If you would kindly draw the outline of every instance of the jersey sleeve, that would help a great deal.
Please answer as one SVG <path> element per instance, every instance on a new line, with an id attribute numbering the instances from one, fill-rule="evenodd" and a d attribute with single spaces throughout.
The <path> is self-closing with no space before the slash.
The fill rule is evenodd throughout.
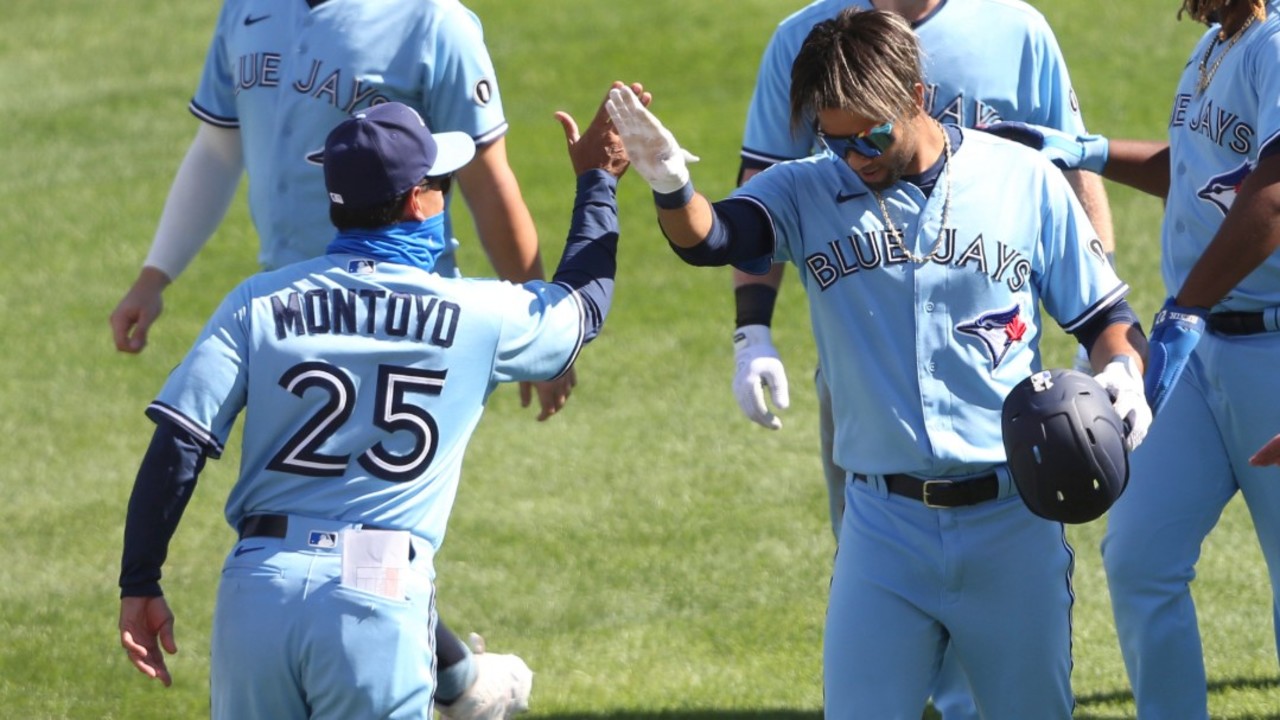
<path id="1" fill-rule="evenodd" d="M 539 381 L 557 377 L 571 366 L 584 343 L 584 318 L 578 301 L 567 287 L 554 283 L 534 281 L 518 285 L 497 281 L 484 281 L 498 290 L 488 291 L 503 319 L 494 359 L 493 379 L 497 382 Z"/>
<path id="2" fill-rule="evenodd" d="M 1029 29 L 1029 39 L 1032 44 L 1032 53 L 1037 60 L 1034 65 L 1039 71 L 1034 80 L 1036 87 L 1036 98 L 1033 107 L 1034 116 L 1025 120 L 1030 123 L 1048 126 L 1073 135 L 1080 135 L 1086 132 L 1077 97 L 1072 86 L 1066 62 L 1055 36 L 1043 17 L 1037 16 L 1038 22 L 1032 23 Z"/>
<path id="3" fill-rule="evenodd" d="M 157 397 L 146 411 L 153 419 L 163 417 L 180 426 L 205 445 L 211 458 L 220 456 L 239 412 L 244 408 L 247 395 L 249 335 L 247 322 L 250 311 L 247 292 L 243 285 L 228 296 L 215 312 L 184 359 L 170 375 Z"/>
<path id="4" fill-rule="evenodd" d="M 742 161 L 761 167 L 787 160 L 805 157 L 811 153 L 815 140 L 812 130 L 806 127 L 798 128 L 793 134 L 790 118 L 790 80 L 791 66 L 798 50 L 783 32 L 776 32 L 767 46 L 762 58 L 747 114 L 742 151 Z"/>
<path id="5" fill-rule="evenodd" d="M 426 100 L 423 114 L 433 131 L 453 131 L 468 132 L 479 146 L 487 145 L 505 134 L 508 127 L 492 60 L 484 40 L 481 23 L 475 14 L 460 5 L 453 10 L 441 14 L 423 48 L 427 87 L 422 90 Z"/>
<path id="6" fill-rule="evenodd" d="M 1280 33 L 1274 31 L 1263 40 L 1250 45 L 1246 68 L 1251 77 L 1250 85 L 1257 89 L 1256 95 L 1259 100 L 1256 132 L 1258 137 L 1259 159 L 1280 152 L 1280 70 Z"/>
<path id="7" fill-rule="evenodd" d="M 232 3 L 224 3 L 207 52 L 198 86 L 189 106 L 190 111 L 202 120 L 219 127 L 232 128 L 240 127 L 235 101 L 236 82 L 226 44 L 226 30 L 229 19 L 233 14 Z"/>
<path id="8" fill-rule="evenodd" d="M 1040 158 L 1043 163 L 1041 194 L 1041 255 L 1035 275 L 1040 295 L 1046 310 L 1066 332 L 1073 332 L 1127 294 L 1129 287 L 1120 280 L 1107 260 L 1101 244 L 1085 212 L 1064 178 L 1048 161 Z"/>

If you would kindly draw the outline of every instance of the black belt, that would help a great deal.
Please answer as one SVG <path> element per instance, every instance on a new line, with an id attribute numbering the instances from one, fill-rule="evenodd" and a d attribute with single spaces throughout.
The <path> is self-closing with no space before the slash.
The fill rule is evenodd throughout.
<path id="1" fill-rule="evenodd" d="M 239 536 L 241 540 L 257 537 L 283 538 L 287 537 L 288 523 L 288 516 L 280 514 L 257 514 L 248 516 L 242 521 Z M 411 543 L 409 558 L 411 562 L 416 556 L 416 552 Z M 364 530 L 376 530 L 385 529 L 368 525 L 361 525 Z"/>
<path id="2" fill-rule="evenodd" d="M 1274 314 L 1277 310 L 1273 307 L 1270 311 L 1248 312 L 1220 312 L 1209 314 L 1207 323 L 1210 330 L 1217 334 L 1237 336 L 1257 334 L 1274 331 L 1278 328 L 1268 325 L 1267 318 L 1268 312 Z"/>
<path id="3" fill-rule="evenodd" d="M 999 495 L 1000 487 L 999 479 L 994 472 L 980 477 L 961 480 L 945 480 L 918 478 L 907 474 L 890 474 L 883 476 L 888 492 L 922 502 L 929 508 L 952 508 L 972 505 L 996 499 Z M 853 479 L 868 482 L 867 475 L 854 474 Z"/>
<path id="4" fill-rule="evenodd" d="M 240 539 L 257 537 L 286 538 L 289 518 L 285 515 L 273 514 L 257 514 L 248 516 L 243 520 L 240 531 Z"/>

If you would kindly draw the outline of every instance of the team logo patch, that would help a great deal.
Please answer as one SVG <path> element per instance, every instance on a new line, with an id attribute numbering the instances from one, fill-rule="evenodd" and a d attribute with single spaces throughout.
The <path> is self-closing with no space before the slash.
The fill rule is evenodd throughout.
<path id="1" fill-rule="evenodd" d="M 310 531 L 308 539 L 308 545 L 312 547 L 325 548 L 333 548 L 337 546 L 337 533 L 325 531 Z"/>
<path id="2" fill-rule="evenodd" d="M 1251 162 L 1247 161 L 1237 168 L 1213 177 L 1197 192 L 1197 196 L 1215 206 L 1225 215 L 1232 205 L 1244 180 L 1252 170 L 1253 166 Z"/>
<path id="3" fill-rule="evenodd" d="M 477 105 L 482 107 L 487 106 L 493 97 L 493 87 L 491 82 L 486 78 L 478 81 L 473 89 L 473 99 Z"/>
<path id="4" fill-rule="evenodd" d="M 374 273 L 376 269 L 376 262 L 369 259 L 357 259 L 349 262 L 347 266 L 347 273 L 357 275 L 369 275 Z"/>
<path id="5" fill-rule="evenodd" d="M 1072 112 L 1079 115 L 1080 109 L 1080 105 L 1076 94 L 1073 87 L 1069 92 L 1069 101 Z"/>
<path id="6" fill-rule="evenodd" d="M 993 370 L 998 367 L 1014 344 L 1022 341 L 1028 329 L 1027 325 L 1021 317 L 1021 308 L 1017 304 L 1008 309 L 985 313 L 974 320 L 959 324 L 954 328 L 957 332 L 976 337 L 982 342 L 991 360 Z"/>

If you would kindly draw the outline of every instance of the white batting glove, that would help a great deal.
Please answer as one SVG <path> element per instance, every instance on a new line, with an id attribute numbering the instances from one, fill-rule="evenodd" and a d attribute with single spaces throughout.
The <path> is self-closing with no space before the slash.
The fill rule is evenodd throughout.
<path id="1" fill-rule="evenodd" d="M 646 108 L 631 89 L 625 87 L 611 89 L 606 104 L 607 111 L 614 124 L 625 147 L 632 166 L 649 184 L 655 192 L 664 194 L 673 193 L 688 184 L 690 179 L 687 163 L 696 162 L 699 158 L 682 149 L 670 131 Z"/>
<path id="2" fill-rule="evenodd" d="M 779 409 L 786 409 L 789 405 L 789 391 L 785 371 L 779 355 L 771 340 L 771 333 L 768 326 L 755 324 L 738 327 L 734 335 L 735 365 L 736 369 L 733 384 L 734 393 L 741 410 L 748 419 L 764 427 L 775 430 L 780 429 L 782 425 L 781 419 L 771 412 L 766 404 L 764 390 L 768 388 L 773 406 Z"/>
<path id="3" fill-rule="evenodd" d="M 1126 427 L 1125 446 L 1130 451 L 1135 450 L 1145 438 L 1152 421 L 1152 412 L 1146 400 L 1143 379 L 1137 369 L 1135 361 L 1130 356 L 1117 356 L 1111 360 L 1095 378 L 1109 394 L 1114 408 Z"/>

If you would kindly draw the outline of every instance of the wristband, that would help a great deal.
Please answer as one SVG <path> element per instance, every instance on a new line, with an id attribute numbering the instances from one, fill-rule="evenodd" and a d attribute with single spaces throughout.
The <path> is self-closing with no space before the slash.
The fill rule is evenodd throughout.
<path id="1" fill-rule="evenodd" d="M 670 210 L 677 210 L 687 206 L 692 199 L 694 194 L 694 190 L 691 181 L 685 183 L 681 188 L 669 193 L 661 193 L 657 191 L 653 191 L 654 201 L 658 208 Z"/>

